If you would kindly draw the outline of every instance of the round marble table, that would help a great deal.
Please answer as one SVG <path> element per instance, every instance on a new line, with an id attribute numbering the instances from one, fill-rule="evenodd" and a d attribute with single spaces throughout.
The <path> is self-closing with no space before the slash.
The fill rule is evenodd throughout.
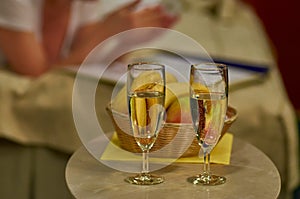
<path id="1" fill-rule="evenodd" d="M 202 167 L 202 165 L 196 164 L 174 163 L 154 173 L 160 174 L 165 177 L 165 182 L 159 185 L 143 186 L 132 185 L 125 182 L 124 178 L 133 174 L 118 171 L 104 165 L 98 161 L 83 147 L 79 149 L 73 154 L 68 163 L 66 169 L 66 180 L 69 188 L 74 197 L 80 199 L 106 199 L 113 198 L 132 199 L 139 198 L 152 199 L 164 198 L 162 199 L 187 198 L 191 199 L 196 198 L 208 198 L 252 199 L 256 198 L 273 199 L 278 197 L 280 190 L 280 177 L 277 169 L 267 156 L 251 144 L 245 142 L 235 137 L 232 148 L 231 161 L 230 165 L 211 164 L 211 168 L 213 172 L 225 176 L 227 180 L 226 184 L 215 186 L 208 186 L 194 185 L 185 180 L 190 176 L 197 173 Z"/>

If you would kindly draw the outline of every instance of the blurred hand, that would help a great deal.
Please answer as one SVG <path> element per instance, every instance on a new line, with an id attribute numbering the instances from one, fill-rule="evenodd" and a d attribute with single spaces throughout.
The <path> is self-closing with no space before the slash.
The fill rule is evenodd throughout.
<path id="1" fill-rule="evenodd" d="M 136 12 L 132 12 L 130 16 L 132 21 L 132 28 L 149 27 L 156 27 L 169 28 L 173 26 L 177 21 L 179 17 L 175 15 L 171 15 L 167 13 L 165 9 L 162 6 L 158 5 L 157 6 L 146 8 L 142 10 Z"/>
<path id="2" fill-rule="evenodd" d="M 136 0 L 131 3 L 123 7 L 107 16 L 106 21 L 107 28 L 108 28 L 116 34 L 116 33 L 135 28 L 148 27 L 156 27 L 169 28 L 173 26 L 177 21 L 179 17 L 175 15 L 169 15 L 166 11 L 162 6 L 158 5 L 152 7 L 148 7 L 137 11 L 136 8 L 140 2 L 140 0 Z"/>
<path id="3" fill-rule="evenodd" d="M 67 61 L 72 60 L 72 62 L 76 62 L 73 60 L 83 60 L 90 51 L 92 49 L 101 42 L 106 39 L 112 36 L 124 31 L 138 28 L 149 27 L 169 28 L 173 26 L 176 22 L 178 20 L 178 16 L 172 15 L 167 13 L 167 11 L 163 9 L 163 7 L 159 5 L 142 9 L 141 8 L 137 9 L 137 8 L 141 0 L 134 0 L 134 1 L 107 15 L 105 19 L 94 25 L 90 27 L 86 27 L 79 32 L 73 44 L 72 52 Z M 136 45 L 143 44 L 156 38 L 160 36 L 164 33 L 164 29 L 161 30 L 144 28 L 137 31 L 130 32 L 130 34 L 126 34 L 121 37 L 118 37 L 118 46 L 113 49 L 112 55 L 118 54 L 118 52 L 122 52 L 122 49 L 125 48 Z M 107 59 L 110 59 L 109 55 L 107 55 Z"/>

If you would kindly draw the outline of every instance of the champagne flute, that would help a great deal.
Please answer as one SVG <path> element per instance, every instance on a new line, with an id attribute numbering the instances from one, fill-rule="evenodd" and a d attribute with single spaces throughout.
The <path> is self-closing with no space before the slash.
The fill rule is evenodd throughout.
<path id="1" fill-rule="evenodd" d="M 203 173 L 188 178 L 188 181 L 194 184 L 209 185 L 218 185 L 226 182 L 226 178 L 222 176 L 213 175 L 210 170 L 210 153 L 217 143 L 220 137 L 225 120 L 227 108 L 228 92 L 228 71 L 226 65 L 213 63 L 203 63 L 191 66 L 190 75 L 190 104 L 194 130 L 199 144 L 204 156 L 204 169 Z"/>
<path id="2" fill-rule="evenodd" d="M 165 81 L 165 69 L 164 65 L 153 63 L 136 63 L 128 65 L 127 82 L 127 88 L 128 106 L 130 121 L 134 138 L 138 145 L 142 151 L 143 160 L 141 173 L 135 176 L 128 177 L 124 180 L 132 184 L 143 185 L 150 185 L 162 183 L 165 179 L 163 177 L 152 174 L 149 173 L 149 152 L 155 142 L 164 121 Z"/>

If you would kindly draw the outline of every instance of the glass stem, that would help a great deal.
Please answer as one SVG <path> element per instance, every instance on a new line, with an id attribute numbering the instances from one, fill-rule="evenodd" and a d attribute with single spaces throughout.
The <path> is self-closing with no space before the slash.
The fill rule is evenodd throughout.
<path id="1" fill-rule="evenodd" d="M 142 154 L 143 154 L 143 159 L 142 163 L 143 161 L 142 170 L 142 174 L 148 174 L 149 172 L 149 150 L 144 150 Z"/>
<path id="2" fill-rule="evenodd" d="M 203 167 L 204 171 L 203 174 L 208 178 L 210 178 L 211 174 L 210 169 L 210 153 L 205 153 L 204 156 L 204 169 Z"/>

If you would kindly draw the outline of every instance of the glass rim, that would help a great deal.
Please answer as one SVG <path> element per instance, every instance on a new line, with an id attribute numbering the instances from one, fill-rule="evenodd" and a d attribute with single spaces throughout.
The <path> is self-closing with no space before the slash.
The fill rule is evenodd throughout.
<path id="1" fill-rule="evenodd" d="M 149 70 L 149 71 L 153 70 L 157 70 L 164 69 L 165 67 L 165 65 L 160 63 L 154 62 L 134 62 L 136 63 L 132 63 L 128 64 L 128 69 L 130 69 L 136 66 L 146 66 L 146 65 L 151 66 L 157 66 L 154 68 L 149 68 L 151 67 L 147 68 L 148 67 L 144 68 L 144 67 L 139 68 L 137 67 L 136 70 Z"/>
<path id="2" fill-rule="evenodd" d="M 222 63 L 208 62 L 202 62 L 204 63 L 192 64 L 191 67 L 197 70 L 215 71 L 221 69 L 225 69 L 225 71 L 228 67 L 227 65 Z M 200 66 L 209 66 L 205 68 L 200 68 Z M 216 66 L 214 67 L 211 66 Z"/>

